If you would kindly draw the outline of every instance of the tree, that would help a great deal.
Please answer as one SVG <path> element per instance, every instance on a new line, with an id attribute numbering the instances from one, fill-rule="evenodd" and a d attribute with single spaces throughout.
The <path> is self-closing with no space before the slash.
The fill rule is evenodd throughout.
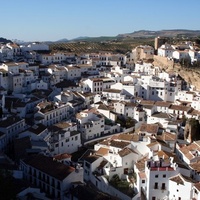
<path id="1" fill-rule="evenodd" d="M 184 135 L 185 139 L 189 139 L 192 143 L 192 141 L 200 140 L 200 126 L 199 121 L 193 118 L 191 118 L 187 120 L 184 132 Z"/>
<path id="2" fill-rule="evenodd" d="M 130 117 L 129 116 L 126 120 L 126 128 L 130 128 L 135 126 L 135 120 Z"/>
<path id="3" fill-rule="evenodd" d="M 191 63 L 191 58 L 190 57 L 186 57 L 186 58 L 179 59 L 181 60 L 179 62 L 182 67 L 187 67 L 188 68 L 192 66 Z"/>

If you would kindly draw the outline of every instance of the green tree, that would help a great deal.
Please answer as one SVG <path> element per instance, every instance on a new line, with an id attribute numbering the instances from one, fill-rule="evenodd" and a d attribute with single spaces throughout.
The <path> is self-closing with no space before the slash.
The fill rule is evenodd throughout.
<path id="1" fill-rule="evenodd" d="M 191 127 L 191 137 L 192 141 L 199 140 L 200 138 L 200 126 L 199 121 L 193 118 L 192 118 L 188 120 L 188 122 Z"/>

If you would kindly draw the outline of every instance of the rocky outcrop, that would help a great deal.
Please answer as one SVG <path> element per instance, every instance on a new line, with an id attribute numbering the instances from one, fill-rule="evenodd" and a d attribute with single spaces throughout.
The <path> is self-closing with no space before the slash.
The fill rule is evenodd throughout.
<path id="1" fill-rule="evenodd" d="M 200 70 L 189 68 L 184 68 L 179 65 L 181 64 L 175 63 L 171 60 L 167 59 L 168 58 L 158 56 L 154 56 L 154 63 L 153 61 L 154 66 L 158 66 L 165 70 L 167 72 L 173 71 L 177 73 L 188 83 L 194 86 L 198 90 L 200 90 Z"/>

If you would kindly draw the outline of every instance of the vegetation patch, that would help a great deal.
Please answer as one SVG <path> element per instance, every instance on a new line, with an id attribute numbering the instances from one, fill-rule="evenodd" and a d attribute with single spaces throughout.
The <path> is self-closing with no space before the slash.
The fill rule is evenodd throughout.
<path id="1" fill-rule="evenodd" d="M 131 197 L 132 197 L 136 194 L 134 194 L 134 190 L 130 187 L 130 183 L 126 181 L 120 179 L 118 175 L 116 173 L 112 178 L 109 183 L 115 188 L 121 192 Z"/>

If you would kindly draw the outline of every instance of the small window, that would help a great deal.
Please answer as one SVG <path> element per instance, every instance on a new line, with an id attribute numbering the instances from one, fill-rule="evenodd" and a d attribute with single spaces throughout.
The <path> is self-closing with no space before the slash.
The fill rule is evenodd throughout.
<path id="1" fill-rule="evenodd" d="M 69 138 L 68 137 L 65 141 L 65 142 L 69 142 Z"/>
<path id="2" fill-rule="evenodd" d="M 158 189 L 158 182 L 155 182 L 154 187 L 154 189 Z"/>
<path id="3" fill-rule="evenodd" d="M 155 178 L 158 178 L 159 175 L 157 175 L 159 174 L 155 175 Z"/>
<path id="4" fill-rule="evenodd" d="M 145 183 L 145 180 L 142 180 L 142 183 Z"/>
<path id="5" fill-rule="evenodd" d="M 163 178 L 166 178 L 166 174 L 163 174 Z"/>

